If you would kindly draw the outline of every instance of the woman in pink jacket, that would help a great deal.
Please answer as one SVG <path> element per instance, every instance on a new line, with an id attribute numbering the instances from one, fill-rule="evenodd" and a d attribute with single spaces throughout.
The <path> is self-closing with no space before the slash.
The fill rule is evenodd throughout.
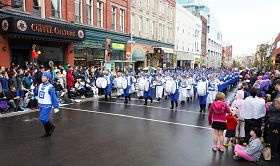
<path id="1" fill-rule="evenodd" d="M 214 145 L 212 149 L 215 153 L 218 149 L 222 152 L 224 151 L 224 130 L 227 128 L 226 123 L 226 113 L 230 113 L 230 110 L 227 104 L 227 103 L 224 102 L 225 96 L 225 94 L 221 92 L 217 93 L 215 101 L 212 105 L 211 103 L 210 110 L 208 116 L 208 121 L 209 125 L 212 125 L 212 127 L 214 130 Z M 218 144 L 218 138 L 220 142 L 220 146 L 216 145 Z"/>
<path id="2" fill-rule="evenodd" d="M 235 98 L 236 98 L 233 102 L 231 107 L 235 107 L 236 109 L 236 114 L 239 121 L 239 123 L 236 128 L 236 136 L 240 139 L 244 139 L 245 137 L 245 124 L 244 117 L 243 119 L 240 115 L 240 112 L 243 106 L 244 102 L 244 92 L 243 90 L 239 90 L 236 95 Z"/>

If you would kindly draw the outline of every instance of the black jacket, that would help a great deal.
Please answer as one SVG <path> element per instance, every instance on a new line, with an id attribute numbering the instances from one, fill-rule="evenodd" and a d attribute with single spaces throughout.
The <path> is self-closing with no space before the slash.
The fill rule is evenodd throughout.
<path id="1" fill-rule="evenodd" d="M 280 124 L 280 110 L 276 110 L 274 106 L 274 101 L 273 104 L 271 104 L 268 114 L 269 118 L 269 121 L 272 123 L 276 123 Z M 280 92 L 278 92 L 277 96 L 274 98 L 279 98 L 280 96 Z"/>

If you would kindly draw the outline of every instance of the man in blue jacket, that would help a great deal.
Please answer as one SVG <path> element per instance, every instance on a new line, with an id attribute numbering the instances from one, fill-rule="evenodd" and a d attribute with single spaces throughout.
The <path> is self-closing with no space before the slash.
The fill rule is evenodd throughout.
<path id="1" fill-rule="evenodd" d="M 55 93 L 55 89 L 51 83 L 49 82 L 51 78 L 51 74 L 50 71 L 46 71 L 42 76 L 42 82 L 39 86 L 38 93 L 38 101 L 40 109 L 40 114 L 39 118 L 42 124 L 44 125 L 45 133 L 42 137 L 47 137 L 51 136 L 54 131 L 55 127 L 56 126 L 52 123 L 51 123 L 49 119 L 51 110 L 54 108 L 54 112 L 56 113 L 60 110 L 58 110 L 59 106 L 59 103 Z"/>

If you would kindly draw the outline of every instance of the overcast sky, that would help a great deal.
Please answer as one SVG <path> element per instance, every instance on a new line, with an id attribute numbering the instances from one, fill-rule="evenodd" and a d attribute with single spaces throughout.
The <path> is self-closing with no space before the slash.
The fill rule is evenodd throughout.
<path id="1" fill-rule="evenodd" d="M 219 23 L 220 28 L 223 34 L 223 41 L 231 43 L 233 46 L 233 54 L 236 55 L 253 54 L 256 50 L 256 46 L 261 43 L 271 42 L 277 35 L 280 31 L 280 0 L 204 0 L 204 2 L 210 6 L 210 10 L 214 13 Z"/>

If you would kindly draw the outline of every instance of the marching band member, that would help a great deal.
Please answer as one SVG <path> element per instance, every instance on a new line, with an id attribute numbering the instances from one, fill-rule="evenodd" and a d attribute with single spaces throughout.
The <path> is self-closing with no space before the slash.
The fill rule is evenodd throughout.
<path id="1" fill-rule="evenodd" d="M 203 112 L 201 111 L 205 112 L 207 99 L 208 89 L 208 80 L 206 78 L 205 74 L 202 74 L 202 76 L 201 80 L 198 81 L 197 86 L 197 93 L 200 106 L 200 112 Z"/>
<path id="2" fill-rule="evenodd" d="M 163 93 L 163 88 L 164 90 L 163 86 L 163 82 L 164 84 L 162 75 L 159 71 L 158 74 L 156 77 L 156 95 L 157 101 L 160 101 L 162 99 Z"/>
<path id="3" fill-rule="evenodd" d="M 110 72 L 106 71 L 105 74 L 104 78 L 105 77 L 107 81 L 107 86 L 105 88 L 105 100 L 108 101 L 108 94 L 111 100 L 112 97 L 111 96 L 111 90 L 113 81 L 112 76 L 108 73 Z"/>
<path id="4" fill-rule="evenodd" d="M 143 99 L 144 93 L 145 92 L 139 89 L 139 84 L 141 80 L 145 79 L 143 75 L 143 73 L 139 73 L 139 77 L 137 79 L 138 86 L 137 97 L 139 97 L 139 99 Z"/>
<path id="5" fill-rule="evenodd" d="M 43 75 L 42 78 L 42 82 L 39 86 L 38 93 L 38 101 L 40 109 L 40 114 L 39 118 L 42 124 L 44 125 L 45 133 L 42 137 L 47 137 L 51 136 L 55 129 L 55 125 L 49 120 L 51 110 L 54 108 L 54 112 L 56 113 L 60 110 L 58 110 L 59 106 L 59 102 L 56 95 L 55 90 L 52 84 L 49 82 L 51 78 L 51 74 L 50 71 L 46 71 Z"/>
<path id="6" fill-rule="evenodd" d="M 123 103 L 128 103 L 128 98 L 130 102 L 131 99 L 130 92 L 130 90 L 131 86 L 133 82 L 132 79 L 132 78 L 128 72 L 126 72 L 126 77 L 125 78 L 127 82 L 127 86 L 126 89 L 124 89 L 125 102 Z"/>
<path id="7" fill-rule="evenodd" d="M 132 77 L 130 79 L 131 83 L 130 94 L 133 94 L 135 91 L 135 87 L 136 79 L 132 73 L 130 73 L 130 77 Z"/>
<path id="8" fill-rule="evenodd" d="M 124 90 L 122 89 L 117 88 L 117 96 L 119 97 L 123 95 L 124 94 Z M 123 77 L 123 74 L 120 72 L 117 73 L 117 79 L 119 77 Z"/>
<path id="9" fill-rule="evenodd" d="M 207 99 L 207 103 L 209 103 L 208 108 L 210 108 L 210 105 L 215 101 L 216 95 L 218 92 L 218 85 L 215 79 L 214 75 L 210 75 L 209 77 L 209 81 L 208 90 L 209 90 L 208 92 Z"/>
<path id="10" fill-rule="evenodd" d="M 179 102 L 180 100 L 182 105 L 186 100 L 187 96 L 187 82 L 186 75 L 184 74 L 182 74 L 180 82 L 181 82 L 179 89 Z"/>
<path id="11" fill-rule="evenodd" d="M 194 96 L 194 87 L 195 81 L 191 74 L 189 74 L 187 80 L 187 89 L 186 87 L 187 91 L 187 95 L 186 93 L 187 101 L 191 100 L 191 102 Z"/>
<path id="12" fill-rule="evenodd" d="M 173 79 L 172 77 L 171 77 L 169 72 L 166 72 L 166 76 L 164 78 L 163 76 L 164 84 L 164 94 L 162 94 L 166 97 L 164 98 L 167 99 L 168 94 L 165 89 L 166 89 L 166 83 L 165 85 L 166 81 L 174 80 Z"/>
<path id="13" fill-rule="evenodd" d="M 153 101 L 152 96 L 152 91 L 153 79 L 150 73 L 148 71 L 146 78 L 144 78 L 150 82 L 150 85 L 148 91 L 144 91 L 144 97 L 145 101 L 144 105 L 147 105 L 147 100 L 150 99 L 152 104 Z"/>
<path id="14" fill-rule="evenodd" d="M 177 75 L 174 75 L 173 81 L 174 80 L 176 84 L 176 89 L 175 93 L 171 93 L 170 95 L 171 103 L 171 108 L 169 109 L 174 109 L 174 103 L 175 101 L 175 105 L 177 109 L 178 105 L 179 91 L 180 81 L 177 77 Z"/>

